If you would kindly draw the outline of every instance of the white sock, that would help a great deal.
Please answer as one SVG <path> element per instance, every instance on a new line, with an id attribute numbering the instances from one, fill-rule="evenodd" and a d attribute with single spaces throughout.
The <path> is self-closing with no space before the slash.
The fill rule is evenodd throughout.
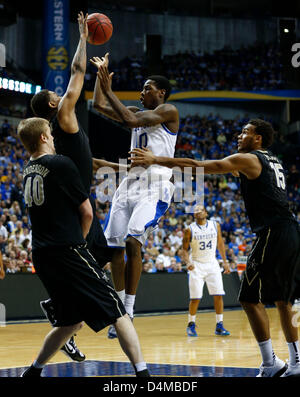
<path id="1" fill-rule="evenodd" d="M 190 315 L 189 313 L 188 318 L 188 323 L 193 322 L 195 322 L 196 318 L 196 315 Z"/>
<path id="2" fill-rule="evenodd" d="M 216 314 L 216 321 L 217 323 L 222 322 L 223 322 L 223 314 Z"/>
<path id="3" fill-rule="evenodd" d="M 135 299 L 136 295 L 125 294 L 125 300 L 124 304 L 126 311 L 129 315 L 132 319 L 133 317 L 133 309 L 135 301 Z"/>
<path id="4" fill-rule="evenodd" d="M 141 363 L 136 363 L 135 366 L 137 372 L 139 372 L 143 370 L 147 369 L 147 366 L 145 362 L 139 362 Z"/>
<path id="5" fill-rule="evenodd" d="M 300 363 L 300 358 L 299 345 L 299 341 L 294 342 L 288 343 L 287 343 L 289 351 L 289 361 L 291 365 L 295 365 Z"/>
<path id="6" fill-rule="evenodd" d="M 35 360 L 32 365 L 34 368 L 40 369 L 44 368 L 45 365 L 42 365 L 37 362 L 37 360 Z"/>
<path id="7" fill-rule="evenodd" d="M 258 342 L 259 347 L 261 352 L 263 363 L 263 365 L 268 366 L 272 366 L 274 361 L 275 355 L 273 351 L 271 338 L 269 340 L 261 342 Z"/>
<path id="8" fill-rule="evenodd" d="M 124 304 L 125 298 L 125 289 L 124 289 L 120 291 L 116 291 L 116 292 L 123 304 Z"/>

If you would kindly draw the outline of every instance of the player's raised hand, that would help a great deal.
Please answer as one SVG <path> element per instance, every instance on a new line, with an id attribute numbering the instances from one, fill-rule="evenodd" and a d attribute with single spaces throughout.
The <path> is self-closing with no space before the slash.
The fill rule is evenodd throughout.
<path id="1" fill-rule="evenodd" d="M 103 65 L 107 67 L 108 67 L 109 63 L 109 53 L 106 53 L 104 57 L 98 58 L 100 57 L 94 57 L 90 59 L 90 61 L 93 65 L 99 69 L 99 67 Z"/>
<path id="2" fill-rule="evenodd" d="M 89 34 L 88 30 L 88 26 L 87 22 L 88 14 L 84 15 L 82 11 L 80 11 L 77 18 L 78 22 L 80 35 L 86 39 L 88 38 L 88 34 Z"/>
<path id="3" fill-rule="evenodd" d="M 152 152 L 152 151 L 144 147 L 142 148 L 136 148 L 129 152 L 131 155 L 130 160 L 132 161 L 132 165 L 151 165 L 155 163 L 155 157 Z"/>
<path id="4" fill-rule="evenodd" d="M 103 64 L 99 66 L 98 70 L 97 75 L 100 80 L 101 87 L 103 91 L 103 92 L 107 92 L 111 91 L 112 79 L 114 72 L 109 73 L 107 65 Z"/>

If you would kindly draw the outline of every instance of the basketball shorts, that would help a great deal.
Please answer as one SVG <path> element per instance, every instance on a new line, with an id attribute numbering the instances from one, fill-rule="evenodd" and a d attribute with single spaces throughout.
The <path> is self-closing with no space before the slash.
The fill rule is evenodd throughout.
<path id="1" fill-rule="evenodd" d="M 204 283 L 206 283 L 208 289 L 209 295 L 225 295 L 221 270 L 217 260 L 213 262 L 209 263 L 201 263 L 196 261 L 192 261 L 195 267 L 194 269 L 188 272 L 189 277 L 188 278 L 190 299 L 201 299 L 203 295 L 203 291 Z"/>
<path id="2" fill-rule="evenodd" d="M 239 301 L 243 302 L 271 304 L 277 301 L 281 301 L 292 302 L 300 296 L 300 230 L 298 224 L 293 221 L 287 221 L 272 226 L 265 229 L 258 234 L 251 251 L 247 259 L 247 264 L 240 287 L 239 296 Z"/>
<path id="3" fill-rule="evenodd" d="M 90 201 L 92 206 L 93 212 L 93 221 L 88 235 L 86 239 L 88 245 L 88 249 L 89 249 L 96 260 L 101 267 L 105 266 L 107 262 L 110 262 L 112 258 L 112 248 L 108 247 L 106 239 L 104 235 L 104 232 L 97 217 L 96 212 L 95 199 L 90 195 Z"/>
<path id="4" fill-rule="evenodd" d="M 104 229 L 104 233 L 107 240 L 108 246 L 116 248 L 125 248 L 125 241 L 127 237 L 132 236 L 143 245 L 151 232 L 156 228 L 160 219 L 165 213 L 169 207 L 174 190 L 174 186 L 169 180 L 155 181 L 148 184 L 140 178 L 131 179 L 125 178 L 121 183 L 113 197 L 112 203 Z"/>
<path id="5" fill-rule="evenodd" d="M 123 316 L 126 312 L 124 306 L 116 293 L 107 276 L 86 247 L 80 246 L 73 247 L 55 247 L 33 250 L 33 261 L 36 272 L 42 282 L 50 297 L 54 308 L 55 327 L 73 325 L 83 321 L 92 329 L 97 332 L 109 325 L 115 323 L 117 319 Z"/>

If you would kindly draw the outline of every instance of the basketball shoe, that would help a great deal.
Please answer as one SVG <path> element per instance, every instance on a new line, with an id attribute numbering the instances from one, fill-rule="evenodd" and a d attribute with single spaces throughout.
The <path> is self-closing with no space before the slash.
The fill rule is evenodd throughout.
<path id="1" fill-rule="evenodd" d="M 21 377 L 41 377 L 42 368 L 40 369 L 33 367 L 33 365 L 32 365 L 26 369 L 20 376 Z"/>
<path id="2" fill-rule="evenodd" d="M 70 358 L 74 361 L 79 362 L 80 362 L 84 361 L 86 357 L 85 356 L 78 348 L 76 345 L 74 338 L 74 337 L 76 334 L 70 338 L 60 350 Z"/>
<path id="3" fill-rule="evenodd" d="M 187 331 L 187 335 L 191 337 L 196 337 L 198 336 L 195 327 L 196 329 L 196 325 L 195 322 L 189 322 L 186 330 Z"/>
<path id="4" fill-rule="evenodd" d="M 280 377 L 287 370 L 288 366 L 284 361 L 275 356 L 272 366 L 264 366 L 262 363 L 259 369 L 259 373 L 256 377 Z"/>
<path id="5" fill-rule="evenodd" d="M 223 322 L 219 322 L 216 324 L 215 335 L 219 335 L 224 336 L 230 335 L 230 332 L 223 327 Z"/>
<path id="6" fill-rule="evenodd" d="M 282 377 L 300 377 L 300 363 L 296 363 L 295 365 L 290 365 L 292 364 L 288 363 L 288 366 L 286 370 L 281 376 Z"/>
<path id="7" fill-rule="evenodd" d="M 76 345 L 74 338 L 74 336 L 72 336 L 60 350 L 64 353 L 72 360 L 77 362 L 81 362 L 85 360 L 85 355 L 80 351 Z M 48 319 L 52 326 L 56 325 L 57 321 L 55 317 L 54 309 L 50 298 L 48 300 L 40 302 L 41 309 L 42 309 L 47 319 Z"/>

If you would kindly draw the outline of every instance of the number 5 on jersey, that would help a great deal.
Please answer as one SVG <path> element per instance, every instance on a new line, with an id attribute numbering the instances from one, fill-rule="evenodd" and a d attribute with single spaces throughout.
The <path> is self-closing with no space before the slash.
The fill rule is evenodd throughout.
<path id="1" fill-rule="evenodd" d="M 34 176 L 36 177 L 28 177 L 24 188 L 24 196 L 25 202 L 28 207 L 32 207 L 33 203 L 38 206 L 42 205 L 44 201 L 44 189 L 43 180 L 42 176 L 38 175 Z"/>

